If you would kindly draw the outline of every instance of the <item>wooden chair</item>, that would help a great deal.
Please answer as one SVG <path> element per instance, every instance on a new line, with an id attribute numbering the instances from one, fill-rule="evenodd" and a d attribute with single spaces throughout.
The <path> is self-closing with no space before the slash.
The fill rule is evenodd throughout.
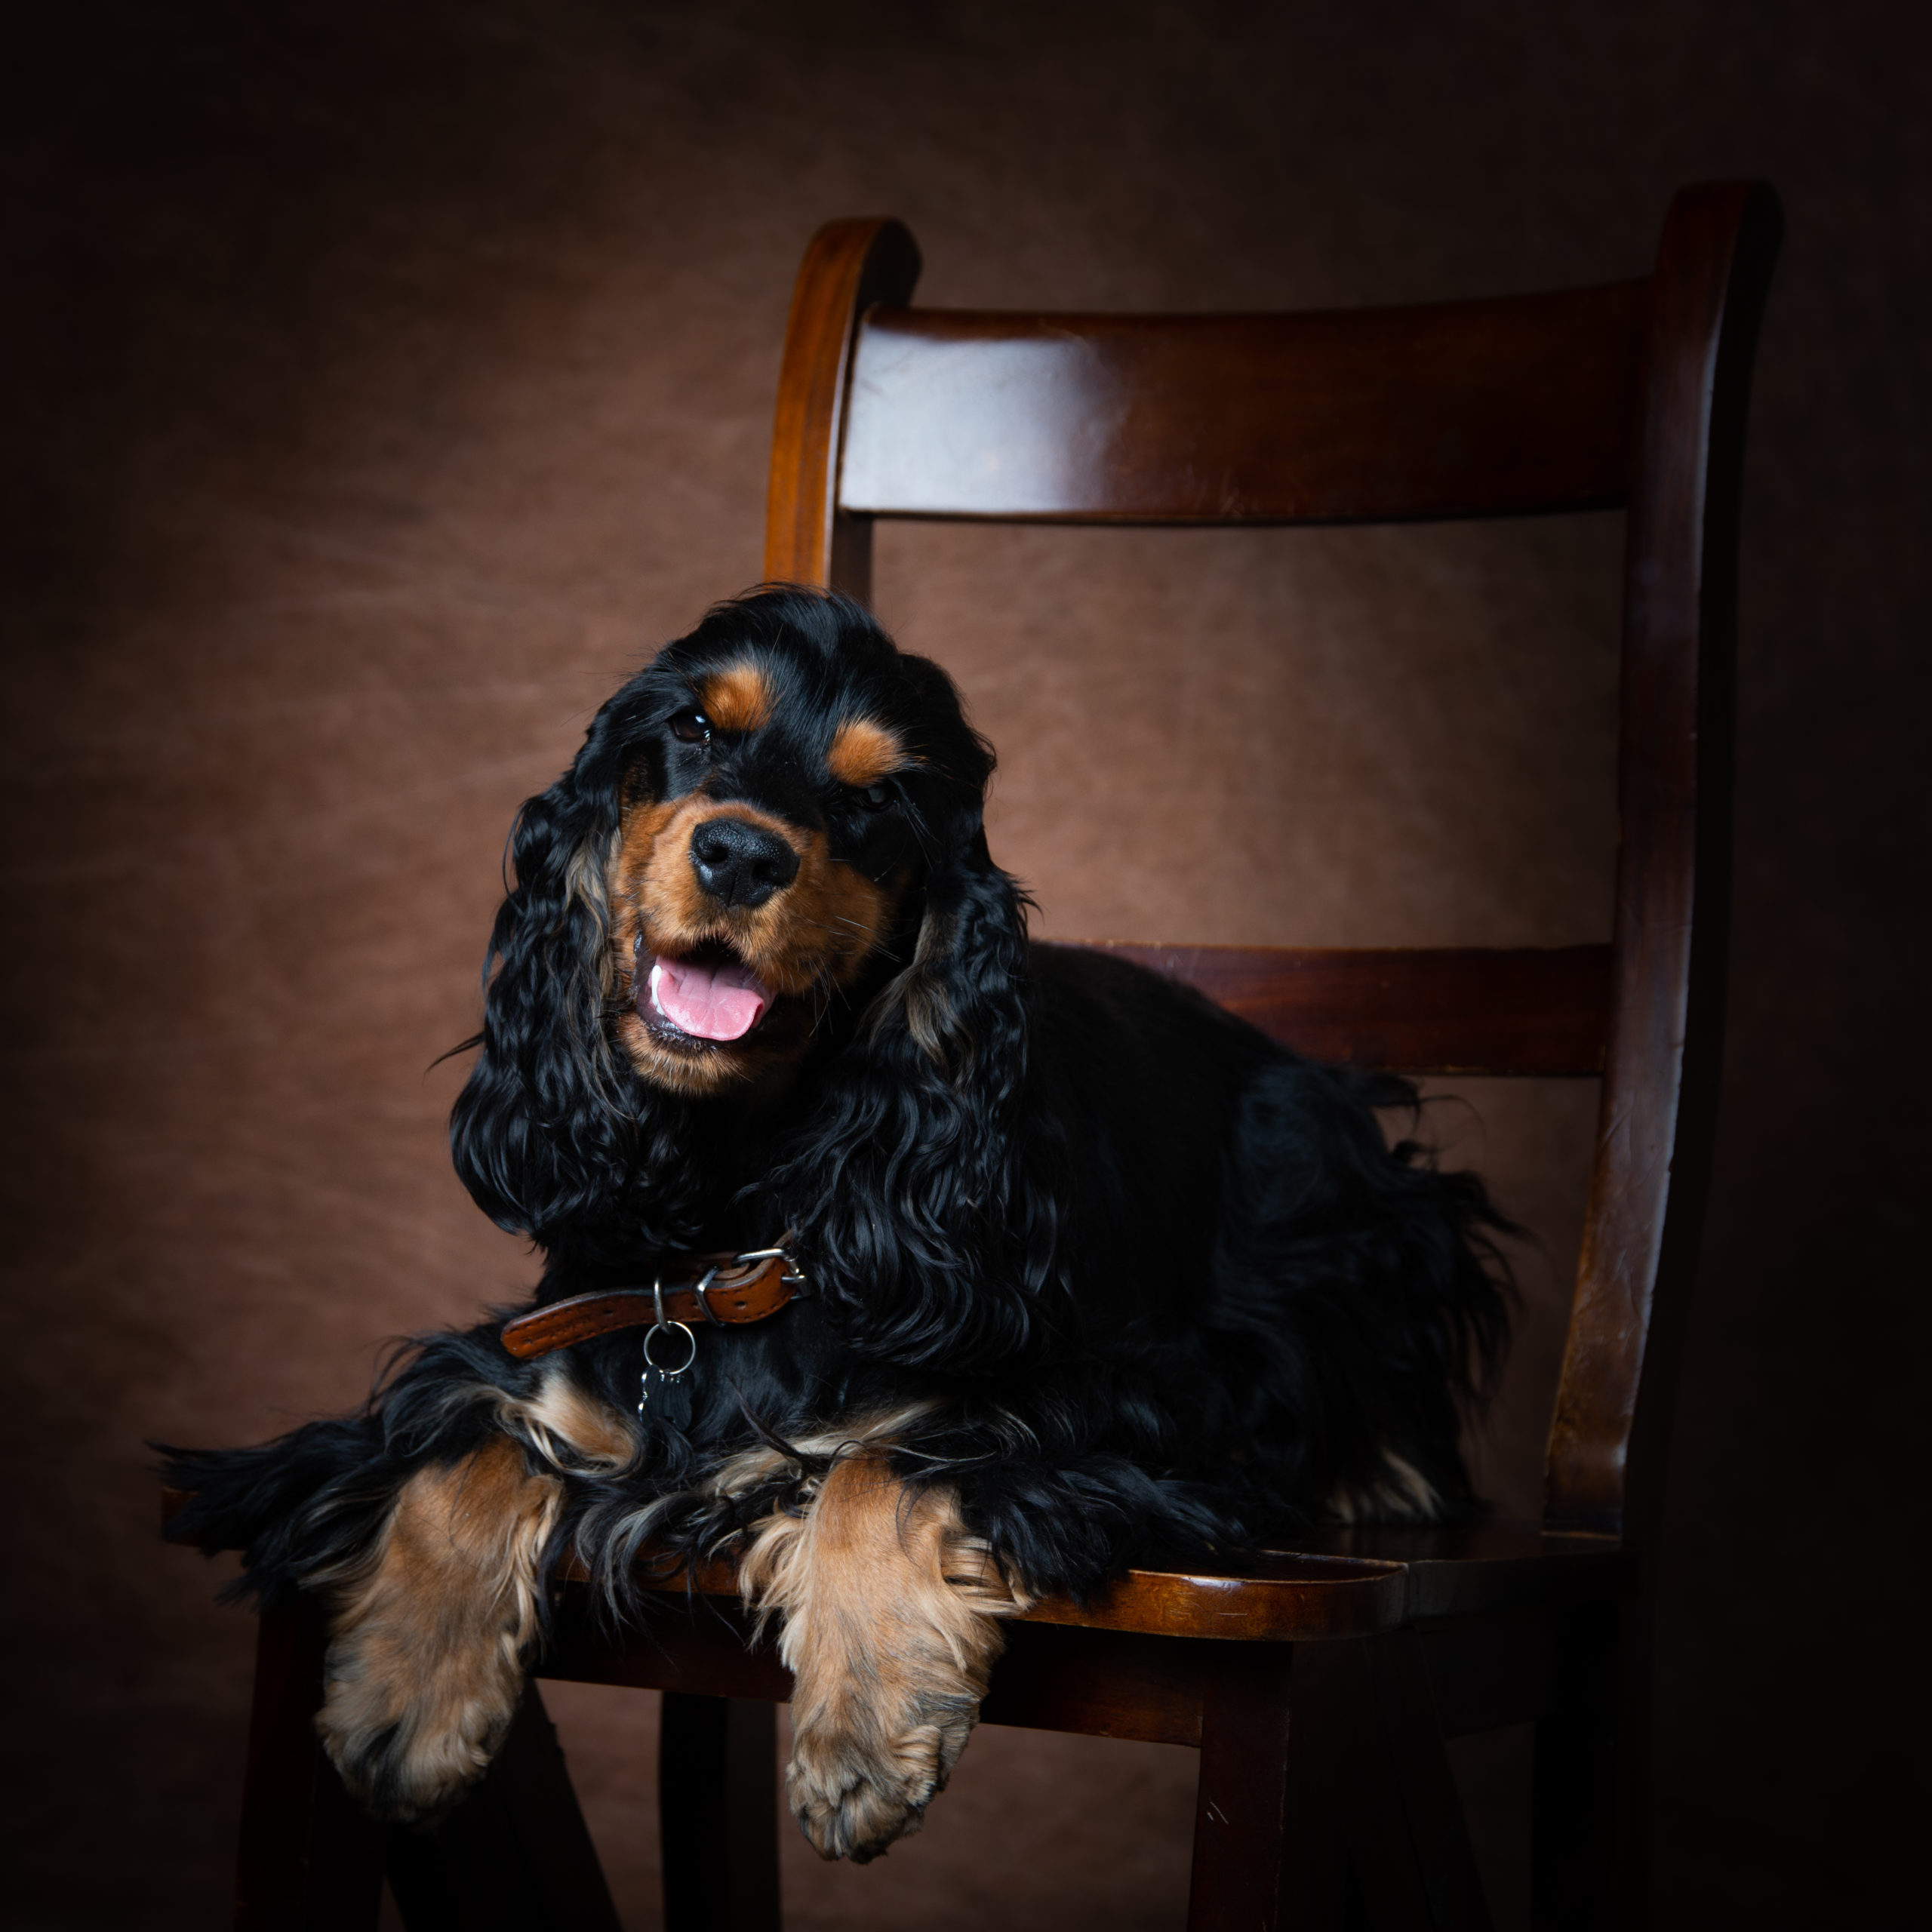
<path id="1" fill-rule="evenodd" d="M 1616 908 L 1610 944 L 1549 951 L 1320 951 L 1143 946 L 1122 949 L 1180 976 L 1303 1051 L 1407 1072 L 1601 1078 L 1601 1127 L 1540 1524 L 1451 1531 L 1361 1528 L 1326 1532 L 1240 1576 L 1133 1571 L 1093 1606 L 1049 1601 L 1011 1626 L 983 1720 L 1198 1746 L 1201 1756 L 1189 1927 L 1481 1927 L 1488 1921 L 1443 1740 L 1493 1727 L 1535 1721 L 1533 1908 L 1539 1927 L 1622 1927 L 1644 1917 L 1648 1629 L 1660 1493 L 1712 1143 L 1725 968 L 1731 675 L 1740 475 L 1752 343 L 1780 229 L 1770 191 L 1746 183 L 1689 188 L 1672 204 L 1651 278 L 1583 290 L 1431 306 L 1281 315 L 1047 315 L 909 307 L 920 259 L 907 229 L 888 220 L 835 222 L 811 243 L 797 283 L 782 368 L 769 502 L 766 575 L 869 595 L 872 525 L 878 516 L 1183 525 L 1498 516 L 1627 506 Z M 539 1675 L 663 1690 L 666 1922 L 676 1932 L 765 1932 L 778 1926 L 773 1709 L 790 1687 L 770 1648 L 748 1648 L 726 1570 L 698 1576 L 696 1614 L 667 1616 L 635 1642 L 600 1636 L 569 1585 Z M 318 1700 L 320 1637 L 311 1613 L 264 1619 L 244 1833 L 243 1926 L 371 1924 L 383 1849 L 334 1788 L 307 1725 Z M 437 1835 L 388 1853 L 411 1926 L 615 1924 L 534 1697 L 503 1764 Z"/>

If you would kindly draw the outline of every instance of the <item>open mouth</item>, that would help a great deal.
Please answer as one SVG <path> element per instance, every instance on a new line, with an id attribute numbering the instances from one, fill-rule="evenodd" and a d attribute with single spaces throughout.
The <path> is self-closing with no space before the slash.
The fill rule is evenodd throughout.
<path id="1" fill-rule="evenodd" d="M 645 955 L 639 948 L 638 965 L 650 956 L 649 969 L 637 974 L 636 1007 L 641 1019 L 656 1033 L 671 1038 L 722 1044 L 744 1038 L 755 1029 L 774 1001 L 772 992 L 727 943 L 707 941 L 683 956 Z"/>

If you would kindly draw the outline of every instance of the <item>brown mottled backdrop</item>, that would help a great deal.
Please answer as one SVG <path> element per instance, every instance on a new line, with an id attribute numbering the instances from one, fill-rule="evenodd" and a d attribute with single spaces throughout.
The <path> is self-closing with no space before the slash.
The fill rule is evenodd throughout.
<path id="1" fill-rule="evenodd" d="M 1659 1693 L 1659 1884 L 1666 1925 L 1896 1924 L 1922 1714 L 1922 1599 L 1909 1587 L 1925 1266 L 1906 1185 L 1922 1152 L 1924 635 L 1927 614 L 1928 34 L 1921 8 L 1693 0 L 1462 5 L 620 5 L 618 0 L 21 1 L 5 27 L 8 423 L 5 804 L 10 1717 L 5 1918 L 20 1927 L 203 1927 L 221 1922 L 237 1805 L 251 1630 L 192 1555 L 161 1548 L 141 1438 L 251 1440 L 358 1398 L 383 1337 L 471 1315 L 531 1279 L 529 1258 L 473 1211 L 448 1171 L 442 1123 L 460 1070 L 434 1057 L 466 1033 L 510 814 L 568 759 L 596 701 L 652 648 L 758 571 L 765 440 L 791 275 L 814 226 L 838 214 L 897 212 L 924 243 L 936 303 L 1258 307 L 1472 294 L 1641 272 L 1674 184 L 1761 172 L 1785 192 L 1791 235 L 1765 332 L 1746 493 L 1734 1015 L 1712 1229 L 1688 1369 L 1664 1575 Z M 1036 888 L 1049 933 L 1324 943 L 1570 942 L 1607 931 L 1617 518 L 1571 525 L 1316 534 L 887 532 L 878 599 L 905 641 L 948 663 L 1003 754 L 995 849 Z M 1179 1923 L 1189 1819 L 1186 1753 L 988 1731 L 921 1838 L 866 1871 L 786 1855 L 794 1925 L 1152 1927 Z M 1532 1503 L 1594 1091 L 1475 1091 L 1439 1124 L 1535 1227 L 1524 1341 L 1484 1461 L 1506 1505 Z M 651 1699 L 559 1689 L 552 1700 L 629 1924 L 655 1924 Z M 1521 1903 L 1509 1814 L 1522 1740 L 1507 1736 L 1463 1761 L 1510 1923 Z"/>

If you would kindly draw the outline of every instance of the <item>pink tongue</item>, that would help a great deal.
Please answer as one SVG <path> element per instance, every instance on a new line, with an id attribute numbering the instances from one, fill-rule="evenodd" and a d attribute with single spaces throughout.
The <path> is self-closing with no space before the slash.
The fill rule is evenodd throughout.
<path id="1" fill-rule="evenodd" d="M 686 1033 L 704 1038 L 721 1041 L 737 1039 L 748 1032 L 764 1011 L 770 995 L 750 969 L 736 961 L 712 968 L 689 961 L 660 958 L 653 963 L 649 980 L 649 995 L 659 1011 Z"/>

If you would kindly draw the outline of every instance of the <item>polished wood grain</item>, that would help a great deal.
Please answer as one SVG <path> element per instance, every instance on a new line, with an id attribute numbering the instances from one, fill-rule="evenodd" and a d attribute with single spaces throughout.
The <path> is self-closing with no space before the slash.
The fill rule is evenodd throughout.
<path id="1" fill-rule="evenodd" d="M 306 1601 L 266 1611 L 260 1620 L 241 1820 L 233 1923 L 237 1932 L 375 1932 L 382 1888 L 386 1833 L 357 1810 L 326 1758 L 312 1726 L 321 1703 L 325 1633 L 321 1611 Z"/>
<path id="2" fill-rule="evenodd" d="M 662 1699 L 659 1754 L 664 1923 L 689 1932 L 778 1932 L 782 1921 L 776 1824 L 778 1807 L 776 1707 L 768 1702 L 667 1691 Z"/>
<path id="3" fill-rule="evenodd" d="M 1447 1756 L 1419 1633 L 1411 1629 L 1342 1649 L 1339 1658 L 1354 1723 L 1340 1751 L 1345 1776 L 1352 1774 L 1352 1801 L 1342 1810 L 1343 1829 L 1367 1918 L 1374 1926 L 1427 1926 L 1442 1932 L 1489 1932 L 1490 1915 Z"/>
<path id="4" fill-rule="evenodd" d="M 1729 915 L 1730 777 L 1737 526 L 1745 414 L 1755 338 L 1781 229 L 1777 199 L 1762 184 L 1731 183 L 1686 190 L 1672 205 L 1651 287 L 1639 466 L 1628 530 L 1618 784 L 1620 839 L 1614 918 L 1614 982 L 1606 1075 L 1579 1278 L 1549 1447 L 1546 1509 L 1552 1524 L 1650 1534 L 1655 1528 L 1681 1335 L 1693 1283 L 1715 1120 Z"/>
<path id="5" fill-rule="evenodd" d="M 837 586 L 863 599 L 869 596 L 869 521 L 836 515 L 837 485 L 853 337 L 867 309 L 881 303 L 901 304 L 909 298 L 920 270 L 919 254 L 909 230 L 896 220 L 876 218 L 833 222 L 820 230 L 808 249 L 795 283 L 781 367 L 769 477 L 764 572 L 767 580 Z"/>
<path id="6" fill-rule="evenodd" d="M 1119 942 L 1086 943 L 1189 984 L 1282 1044 L 1316 1059 L 1411 1074 L 1568 1076 L 1601 1073 L 1607 1023 L 1611 955 L 1604 945 L 1552 949 L 1329 949 L 1162 945 Z"/>
<path id="7" fill-rule="evenodd" d="M 1352 312 L 1240 315 L 1038 314 L 880 307 L 863 317 L 854 346 L 838 502 L 857 513 L 1085 522 L 1251 523 L 1398 518 L 1595 507 L 1621 503 L 1628 489 L 1647 288 L 1641 281 L 1501 300 Z"/>
<path id="8" fill-rule="evenodd" d="M 1201 1741 L 1207 1647 L 1137 1632 L 1014 1619 L 1004 1626 L 1006 1649 L 997 1664 L 981 1712 L 982 1722 L 1138 1741 L 1198 1747 Z"/>
<path id="9" fill-rule="evenodd" d="M 1405 1612 L 1404 1573 L 1400 1562 L 1341 1554 L 1285 1552 L 1250 1564 L 1239 1574 L 1133 1568 L 1084 1602 L 1055 1595 L 1043 1598 L 1026 1614 L 1026 1620 L 1145 1634 L 1239 1640 L 1306 1641 L 1361 1635 L 1398 1626 Z M 736 1600 L 736 1571 L 728 1561 L 713 1560 L 688 1570 L 645 1566 L 638 1574 L 648 1587 L 667 1595 Z M 565 1573 L 581 1578 L 580 1567 Z"/>
<path id="10" fill-rule="evenodd" d="M 1638 1555 L 1614 1537 L 1592 1533 L 1555 1531 L 1542 1524 L 1491 1521 L 1465 1525 L 1369 1524 L 1320 1527 L 1298 1539 L 1298 1547 L 1308 1554 L 1400 1565 L 1404 1572 L 1407 1620 L 1439 1621 L 1552 1604 L 1597 1601 L 1629 1592 L 1638 1567 Z"/>
<path id="11" fill-rule="evenodd" d="M 1598 1600 L 1626 1589 L 1635 1559 L 1615 1539 L 1586 1533 L 1554 1533 L 1537 1524 L 1490 1522 L 1466 1526 L 1371 1525 L 1330 1527 L 1312 1532 L 1295 1545 L 1213 1570 L 1134 1567 L 1084 1601 L 1049 1595 L 1014 1620 L 1155 1636 L 1247 1641 L 1313 1641 L 1365 1636 L 1419 1621 L 1464 1617 L 1504 1609 Z M 664 1598 L 701 1602 L 722 1628 L 740 1624 L 737 1571 L 729 1558 L 712 1558 L 688 1568 L 647 1552 L 637 1574 L 638 1583 Z M 582 1566 L 568 1563 L 561 1573 L 574 1582 L 586 1580 Z"/>
<path id="12" fill-rule="evenodd" d="M 1222 1932 L 1222 1928 L 1342 1931 L 1346 1897 L 1336 1779 L 1339 1763 L 1367 1715 L 1343 1677 L 1355 1645 L 1270 1646 L 1216 1646 L 1204 1660 L 1201 1732 L 1187 1924 L 1189 1932 Z"/>
<path id="13" fill-rule="evenodd" d="M 1043 1597 L 1026 1614 L 1026 1620 L 1161 1635 L 1254 1641 L 1311 1641 L 1363 1635 L 1399 1626 L 1406 1612 L 1405 1575 L 1401 1565 L 1366 1559 L 1283 1552 L 1245 1564 L 1238 1571 L 1131 1569 L 1084 1602 L 1060 1596 Z"/>

